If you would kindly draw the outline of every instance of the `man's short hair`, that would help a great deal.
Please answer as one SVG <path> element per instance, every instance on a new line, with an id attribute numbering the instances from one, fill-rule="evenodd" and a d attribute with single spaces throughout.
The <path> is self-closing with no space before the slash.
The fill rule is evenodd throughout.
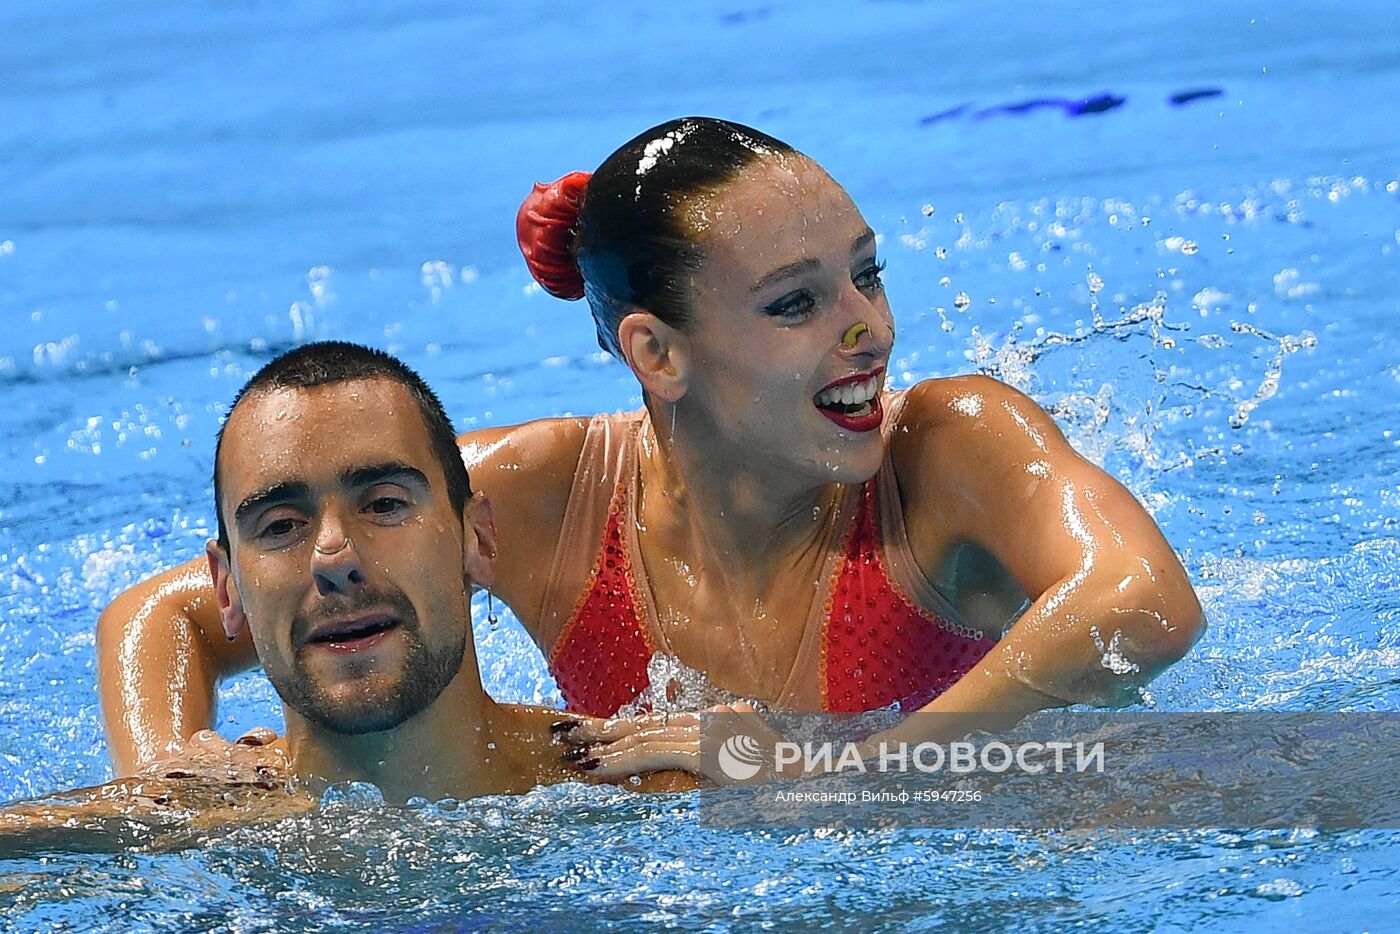
<path id="1" fill-rule="evenodd" d="M 238 392 L 218 433 L 216 444 L 213 481 L 219 545 L 227 554 L 230 544 L 222 507 L 219 466 L 226 426 L 234 411 L 245 397 L 261 392 L 287 388 L 309 388 L 346 381 L 382 378 L 391 380 L 403 386 L 415 400 L 429 436 L 431 446 L 445 477 L 448 496 L 454 510 L 460 514 L 471 495 L 468 473 L 457 446 L 455 433 L 438 397 L 415 371 L 393 356 L 377 349 L 342 341 L 320 341 L 300 346 L 277 357 L 262 367 Z"/>

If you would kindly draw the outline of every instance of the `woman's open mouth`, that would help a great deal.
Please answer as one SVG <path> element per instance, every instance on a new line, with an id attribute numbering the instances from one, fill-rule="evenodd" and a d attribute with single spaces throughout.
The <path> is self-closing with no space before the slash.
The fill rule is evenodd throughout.
<path id="1" fill-rule="evenodd" d="M 833 382 L 816 394 L 812 400 L 823 416 L 844 429 L 856 432 L 870 431 L 879 427 L 884 417 L 879 395 L 881 377 L 884 372 L 882 368 L 871 373 L 852 376 Z"/>

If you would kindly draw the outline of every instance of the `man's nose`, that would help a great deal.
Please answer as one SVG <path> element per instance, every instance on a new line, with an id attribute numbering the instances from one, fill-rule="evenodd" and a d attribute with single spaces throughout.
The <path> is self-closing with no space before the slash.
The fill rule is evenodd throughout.
<path id="1" fill-rule="evenodd" d="M 313 545 L 311 568 L 319 592 L 322 596 L 337 592 L 349 592 L 364 585 L 366 579 L 359 552 L 346 527 L 336 516 L 328 515 L 322 522 Z"/>

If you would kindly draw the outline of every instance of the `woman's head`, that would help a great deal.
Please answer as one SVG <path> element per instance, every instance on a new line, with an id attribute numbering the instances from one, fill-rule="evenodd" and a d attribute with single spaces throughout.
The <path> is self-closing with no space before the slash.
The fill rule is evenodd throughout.
<path id="1" fill-rule="evenodd" d="M 683 327 L 691 312 L 685 273 L 697 265 L 699 241 L 704 232 L 694 224 L 693 208 L 763 156 L 798 155 L 789 145 L 756 130 L 716 118 L 685 117 L 653 127 L 621 146 L 590 176 L 575 171 L 552 185 L 539 185 L 521 209 L 518 223 L 521 245 L 534 275 L 553 295 L 570 300 L 586 296 L 594 317 L 600 346 L 620 358 L 624 356 L 618 343 L 618 325 L 627 314 L 641 307 L 672 327 Z"/>
<path id="2" fill-rule="evenodd" d="M 732 449 L 773 454 L 788 469 L 801 464 L 827 479 L 860 479 L 875 471 L 880 453 L 878 404 L 848 397 L 879 389 L 893 334 L 875 255 L 875 237 L 846 192 L 813 161 L 778 140 L 744 126 L 708 118 L 684 118 L 643 133 L 612 154 L 592 177 L 577 172 L 549 186 L 539 186 L 520 212 L 521 245 L 537 279 L 557 296 L 589 298 L 602 347 L 627 360 L 652 401 L 671 404 L 684 397 L 690 425 L 706 442 L 732 441 Z"/>

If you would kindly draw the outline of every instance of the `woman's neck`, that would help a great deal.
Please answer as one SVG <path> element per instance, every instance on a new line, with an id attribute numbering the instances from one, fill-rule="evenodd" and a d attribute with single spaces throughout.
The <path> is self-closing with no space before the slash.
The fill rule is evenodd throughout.
<path id="1" fill-rule="evenodd" d="M 726 568 L 745 569 L 759 579 L 771 576 L 768 572 L 821 536 L 840 489 L 839 485 L 815 483 L 776 463 L 727 444 L 695 418 L 672 418 L 671 409 L 654 403 L 649 408 L 652 430 L 644 432 L 640 452 L 642 490 L 641 517 L 650 516 L 667 528 L 669 538 L 689 539 L 691 556 L 703 561 L 716 560 Z"/>

